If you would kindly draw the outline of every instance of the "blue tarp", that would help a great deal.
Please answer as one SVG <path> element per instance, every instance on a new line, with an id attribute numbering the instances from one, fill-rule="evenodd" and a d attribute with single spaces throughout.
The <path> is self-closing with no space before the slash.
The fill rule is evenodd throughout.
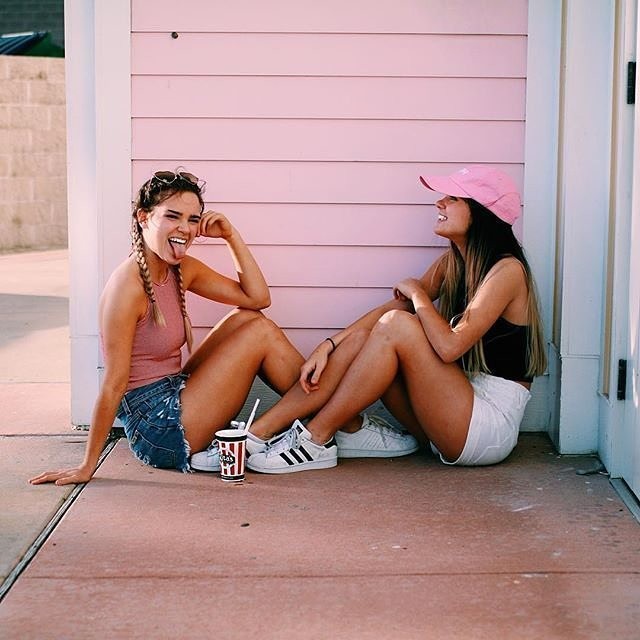
<path id="1" fill-rule="evenodd" d="M 45 38 L 48 33 L 47 31 L 38 31 L 36 32 L 30 32 L 11 34 L 6 34 L 0 35 L 0 54 L 11 55 L 18 55 L 27 52 L 35 45 Z"/>

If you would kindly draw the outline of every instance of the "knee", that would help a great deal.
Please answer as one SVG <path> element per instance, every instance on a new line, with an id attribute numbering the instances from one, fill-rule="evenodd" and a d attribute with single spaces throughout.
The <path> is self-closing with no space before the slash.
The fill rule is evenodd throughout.
<path id="1" fill-rule="evenodd" d="M 407 339 L 416 337 L 417 332 L 423 333 L 420 322 L 416 316 L 408 311 L 400 310 L 392 310 L 385 313 L 378 321 L 374 327 L 372 333 L 379 337 L 383 337 L 395 341 L 403 341 Z"/>
<path id="2" fill-rule="evenodd" d="M 282 332 L 281 328 L 272 320 L 266 316 L 260 311 L 238 308 L 237 312 L 240 314 L 244 322 L 250 326 L 253 330 L 258 332 L 262 335 L 266 335 L 274 337 L 283 333 Z"/>
<path id="3" fill-rule="evenodd" d="M 249 319 L 249 323 L 252 329 L 257 332 L 266 339 L 275 337 L 281 333 L 280 327 L 273 321 L 259 311 L 249 311 L 253 316 Z"/>
<path id="4" fill-rule="evenodd" d="M 415 315 L 405 310 L 392 310 L 383 314 L 376 325 L 376 330 L 390 330 L 395 331 L 416 327 L 419 321 Z"/>

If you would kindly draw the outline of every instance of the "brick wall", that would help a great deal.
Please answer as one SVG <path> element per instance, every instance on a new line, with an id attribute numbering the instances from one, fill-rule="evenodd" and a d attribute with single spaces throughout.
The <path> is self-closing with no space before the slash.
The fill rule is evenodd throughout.
<path id="1" fill-rule="evenodd" d="M 0 56 L 0 251 L 28 248 L 66 247 L 67 237 L 66 150 L 64 59 L 11 56 Z"/>

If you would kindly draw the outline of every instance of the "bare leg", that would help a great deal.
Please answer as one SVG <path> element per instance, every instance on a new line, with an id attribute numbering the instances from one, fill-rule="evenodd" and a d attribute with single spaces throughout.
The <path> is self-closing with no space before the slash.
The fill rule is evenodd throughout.
<path id="1" fill-rule="evenodd" d="M 406 385 L 400 371 L 390 386 L 384 393 L 381 398 L 383 403 L 387 409 L 396 419 L 402 425 L 422 444 L 427 444 L 428 440 L 413 410 Z"/>
<path id="2" fill-rule="evenodd" d="M 307 426 L 317 444 L 326 442 L 333 436 L 342 422 L 356 411 L 360 411 L 381 396 L 391 385 L 400 371 L 406 383 L 411 406 L 424 432 L 447 459 L 455 459 L 464 448 L 473 405 L 473 390 L 462 370 L 455 364 L 444 363 L 434 351 L 424 334 L 421 324 L 415 316 L 403 311 L 392 311 L 384 315 L 377 324 L 366 343 L 344 376 L 331 398 Z"/>
<path id="3" fill-rule="evenodd" d="M 326 368 L 323 372 L 319 389 L 309 394 L 305 393 L 300 384 L 294 384 L 282 399 L 256 420 L 251 427 L 251 433 L 265 440 L 289 427 L 293 420 L 309 416 L 320 409 L 332 395 L 343 375 L 362 347 L 369 334 L 369 331 L 353 331 L 330 356 Z M 343 419 L 341 425 L 351 430 L 356 430 L 361 425 L 356 413 L 352 413 Z"/>
<path id="4" fill-rule="evenodd" d="M 300 368 L 304 360 L 285 335 L 272 321 L 260 314 L 255 314 L 252 319 L 237 324 L 223 339 L 216 339 L 215 344 L 209 343 L 187 363 L 186 371 L 191 375 L 181 395 L 182 419 L 186 438 L 193 453 L 202 450 L 209 445 L 216 430 L 228 423 L 242 407 L 256 374 L 261 371 L 269 383 L 280 393 L 285 393 L 298 379 Z"/>
<path id="5" fill-rule="evenodd" d="M 234 331 L 247 322 L 257 318 L 264 317 L 261 312 L 246 309 L 236 308 L 223 317 L 209 332 L 203 340 L 197 347 L 190 356 L 182 370 L 186 373 L 190 373 L 199 367 L 203 362 L 207 360 L 213 350 Z"/>

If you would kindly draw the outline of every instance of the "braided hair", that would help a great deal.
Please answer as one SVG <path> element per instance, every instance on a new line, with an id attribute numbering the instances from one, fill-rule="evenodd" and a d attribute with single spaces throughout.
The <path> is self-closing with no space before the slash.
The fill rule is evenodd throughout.
<path id="1" fill-rule="evenodd" d="M 203 188 L 197 184 L 176 174 L 175 180 L 168 184 L 154 176 L 141 186 L 132 207 L 131 231 L 132 251 L 137 262 L 145 293 L 151 305 L 153 319 L 155 324 L 160 327 L 166 326 L 166 322 L 157 300 L 153 286 L 145 252 L 145 246 L 141 226 L 137 216 L 137 211 L 142 210 L 148 213 L 156 206 L 177 193 L 186 192 L 194 193 L 198 199 L 202 210 L 204 209 Z M 193 341 L 191 322 L 187 311 L 185 293 L 181 268 L 179 264 L 173 267 L 178 289 L 188 351 L 191 352 Z"/>

